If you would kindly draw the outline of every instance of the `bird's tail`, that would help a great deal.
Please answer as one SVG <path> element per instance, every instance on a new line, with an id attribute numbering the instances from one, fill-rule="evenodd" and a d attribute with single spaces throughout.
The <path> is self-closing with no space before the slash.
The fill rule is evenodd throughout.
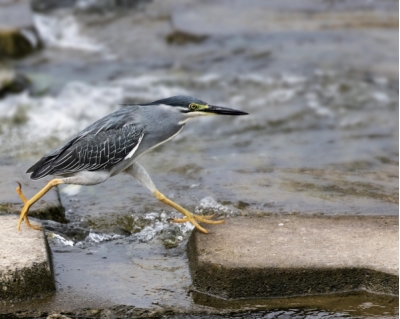
<path id="1" fill-rule="evenodd" d="M 26 173 L 32 173 L 29 178 L 35 180 L 40 179 L 50 174 L 52 174 L 53 170 L 52 164 L 53 158 L 50 158 L 46 156 L 44 157 L 43 157 L 36 163 L 27 170 Z"/>

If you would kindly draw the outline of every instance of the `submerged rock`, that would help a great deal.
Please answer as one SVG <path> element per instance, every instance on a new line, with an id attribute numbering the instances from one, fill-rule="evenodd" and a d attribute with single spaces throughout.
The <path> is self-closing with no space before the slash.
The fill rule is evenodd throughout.
<path id="1" fill-rule="evenodd" d="M 0 63 L 0 98 L 9 93 L 19 93 L 26 89 L 29 85 L 29 80 L 23 75 L 18 73 L 13 70 L 6 67 L 3 67 Z"/>
<path id="2" fill-rule="evenodd" d="M 33 22 L 32 12 L 29 1 L 0 1 L 0 56 L 15 57 L 22 57 L 33 52 L 41 47 L 41 42 Z"/>

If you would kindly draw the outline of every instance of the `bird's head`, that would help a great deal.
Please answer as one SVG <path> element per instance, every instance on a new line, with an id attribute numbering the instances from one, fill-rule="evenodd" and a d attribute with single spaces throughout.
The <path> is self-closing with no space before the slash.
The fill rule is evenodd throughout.
<path id="1" fill-rule="evenodd" d="M 166 105 L 181 113 L 187 119 L 197 116 L 210 115 L 247 115 L 248 113 L 233 109 L 229 108 L 212 105 L 198 99 L 188 96 L 173 96 L 171 97 L 155 101 L 146 105 Z"/>

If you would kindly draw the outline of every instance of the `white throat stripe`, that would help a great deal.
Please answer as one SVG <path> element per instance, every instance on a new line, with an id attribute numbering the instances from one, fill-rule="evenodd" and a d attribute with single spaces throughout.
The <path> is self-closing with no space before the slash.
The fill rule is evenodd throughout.
<path id="1" fill-rule="evenodd" d="M 134 154 L 138 148 L 144 136 L 144 132 L 142 132 L 141 136 L 140 136 L 138 141 L 135 147 L 130 151 L 128 155 L 124 158 L 125 160 L 131 158 Z"/>

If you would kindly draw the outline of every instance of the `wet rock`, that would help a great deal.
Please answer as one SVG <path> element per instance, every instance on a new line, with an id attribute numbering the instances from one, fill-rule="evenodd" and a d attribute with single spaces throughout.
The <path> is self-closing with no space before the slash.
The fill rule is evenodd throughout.
<path id="1" fill-rule="evenodd" d="M 23 75 L 18 73 L 13 70 L 6 67 L 0 64 L 0 99 L 4 96 L 9 93 L 20 93 L 28 87 L 30 83 L 28 79 Z"/>
<path id="2" fill-rule="evenodd" d="M 79 10 L 92 13 L 104 13 L 114 9 L 122 8 L 124 9 L 139 8 L 147 3 L 152 2 L 149 0 L 94 0 L 96 1 L 90 0 L 81 0 L 76 3 L 75 7 Z"/>
<path id="3" fill-rule="evenodd" d="M 15 216 L 8 216 L 4 215 L 0 217 L 0 222 L 2 226 L 2 230 L 0 233 L 0 240 L 2 247 L 0 254 L 0 300 L 9 299 L 17 299 L 31 297 L 56 290 L 55 286 L 47 249 L 47 245 L 45 241 L 43 232 L 27 228 L 20 232 L 16 231 L 16 223 Z"/>
<path id="4" fill-rule="evenodd" d="M 17 57 L 22 57 L 40 48 L 41 46 L 41 42 L 38 34 L 35 28 L 33 21 L 32 13 L 29 1 L 10 1 L 2 0 L 0 3 L 0 56 Z"/>
<path id="5" fill-rule="evenodd" d="M 181 31 L 174 31 L 167 35 L 166 39 L 169 44 L 176 44 L 180 45 L 188 43 L 200 43 L 206 40 L 207 36 L 201 35 L 192 34 Z"/>
<path id="6" fill-rule="evenodd" d="M 17 186 L 17 181 L 21 183 L 23 192 L 28 199 L 35 195 L 51 178 L 51 177 L 38 181 L 30 180 L 28 175 L 24 174 L 29 165 L 18 166 L 10 165 L 0 165 L 0 176 L 3 176 L 0 180 L 0 212 L 12 213 L 19 214 L 23 206 L 22 200 L 19 197 L 15 190 Z M 31 207 L 29 212 L 29 216 L 41 219 L 53 220 L 65 223 L 66 221 L 64 214 L 64 210 L 61 206 L 59 199 L 57 188 L 53 188 Z M 16 227 L 17 219 L 14 215 L 14 222 Z M 24 225 L 21 227 L 25 229 Z"/>
<path id="7" fill-rule="evenodd" d="M 161 234 L 160 237 L 164 245 L 164 247 L 168 249 L 175 248 L 182 242 L 183 237 L 178 228 L 176 228 L 172 226 L 168 228 L 170 229 L 164 229 Z"/>
<path id="8" fill-rule="evenodd" d="M 32 8 L 33 10 L 41 12 L 47 11 L 60 8 L 72 7 L 76 4 L 77 0 L 32 0 L 31 2 Z"/>
<path id="9" fill-rule="evenodd" d="M 80 11 L 91 13 L 105 13 L 110 10 L 121 8 L 127 9 L 140 7 L 140 6 L 150 2 L 150 0 L 85 0 L 32 0 L 32 7 L 35 11 L 44 12 L 56 9 L 73 7 Z"/>
<path id="10" fill-rule="evenodd" d="M 206 235 L 197 232 L 193 232 L 188 244 L 189 264 L 194 287 L 201 292 L 225 298 L 242 298 L 291 296 L 321 294 L 363 290 L 376 293 L 398 294 L 398 217 L 333 217 L 279 216 L 275 215 L 264 218 L 236 218 L 228 221 L 227 225 L 210 227 L 210 234 Z"/>

